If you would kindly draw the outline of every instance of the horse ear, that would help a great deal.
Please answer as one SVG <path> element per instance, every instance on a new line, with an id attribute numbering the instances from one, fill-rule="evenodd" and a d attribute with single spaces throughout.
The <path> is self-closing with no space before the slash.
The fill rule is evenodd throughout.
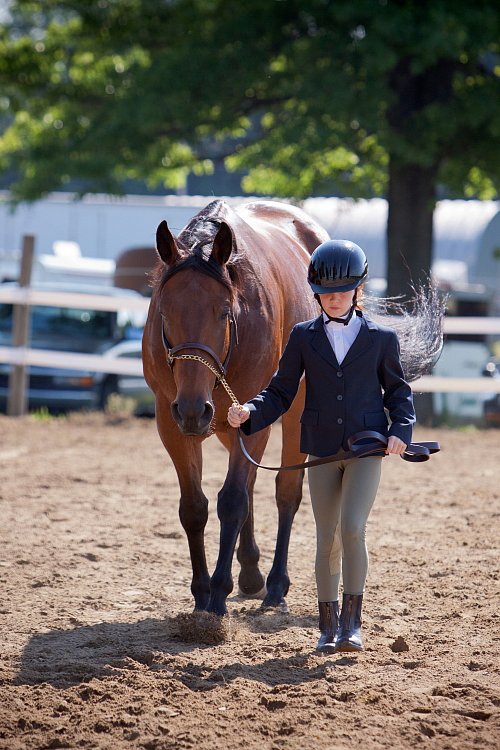
<path id="1" fill-rule="evenodd" d="M 213 241 L 213 245 L 210 257 L 214 260 L 221 266 L 225 265 L 229 259 L 235 245 L 235 240 L 233 232 L 229 225 L 223 221 Z"/>
<path id="2" fill-rule="evenodd" d="M 164 219 L 159 225 L 156 232 L 156 246 L 159 254 L 164 263 L 169 266 L 174 264 L 178 257 L 178 250 L 176 242 L 168 227 L 167 223 Z"/>

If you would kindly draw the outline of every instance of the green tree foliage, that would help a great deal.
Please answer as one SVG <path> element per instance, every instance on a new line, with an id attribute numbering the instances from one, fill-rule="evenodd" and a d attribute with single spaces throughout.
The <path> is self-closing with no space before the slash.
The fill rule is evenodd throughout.
<path id="1" fill-rule="evenodd" d="M 0 168 L 19 174 L 12 187 L 15 197 L 32 200 L 77 178 L 84 191 L 120 192 L 125 178 L 141 178 L 151 185 L 182 186 L 189 171 L 210 172 L 215 158 L 225 157 L 228 168 L 246 170 L 245 190 L 296 198 L 337 192 L 354 196 L 387 195 L 389 199 L 389 292 L 405 291 L 410 277 L 417 283 L 431 266 L 432 213 L 438 185 L 445 185 L 449 194 L 484 198 L 497 196 L 500 170 L 500 13 L 491 1 L 433 0 L 244 0 L 12 0 L 11 17 L 0 28 L 0 106 L 3 129 L 0 145 Z"/>

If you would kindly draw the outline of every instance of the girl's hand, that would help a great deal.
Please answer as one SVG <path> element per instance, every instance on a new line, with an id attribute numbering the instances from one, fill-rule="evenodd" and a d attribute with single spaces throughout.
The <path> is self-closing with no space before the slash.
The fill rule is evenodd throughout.
<path id="1" fill-rule="evenodd" d="M 230 426 L 234 428 L 238 427 L 250 417 L 250 410 L 248 407 L 240 405 L 232 405 L 229 409 L 227 419 Z"/>
<path id="2" fill-rule="evenodd" d="M 405 443 L 396 436 L 392 435 L 393 436 L 389 436 L 388 441 L 386 452 L 390 454 L 395 454 L 399 455 L 403 454 L 407 447 Z"/>

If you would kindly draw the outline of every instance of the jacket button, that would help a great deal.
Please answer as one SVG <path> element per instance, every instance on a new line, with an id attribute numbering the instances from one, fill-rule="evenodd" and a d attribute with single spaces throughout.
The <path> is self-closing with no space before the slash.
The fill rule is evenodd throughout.
<path id="1" fill-rule="evenodd" d="M 337 399 L 338 401 L 342 401 L 343 399 L 343 395 L 339 395 L 341 394 L 337 395 Z"/>
<path id="2" fill-rule="evenodd" d="M 337 422 L 339 425 L 343 423 L 343 419 L 342 418 L 338 418 L 337 421 Z"/>
<path id="3" fill-rule="evenodd" d="M 343 377 L 343 374 L 341 370 L 340 370 L 338 371 L 337 372 L 337 377 L 339 378 Z"/>

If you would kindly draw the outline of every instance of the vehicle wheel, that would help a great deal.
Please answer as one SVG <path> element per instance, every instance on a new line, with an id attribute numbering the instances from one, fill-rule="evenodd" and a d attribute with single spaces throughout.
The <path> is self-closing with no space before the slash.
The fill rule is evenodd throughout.
<path id="1" fill-rule="evenodd" d="M 103 383 L 100 390 L 99 397 L 99 408 L 104 411 L 108 411 L 109 401 L 110 397 L 115 394 L 119 393 L 117 380 L 113 377 L 108 377 Z"/>

